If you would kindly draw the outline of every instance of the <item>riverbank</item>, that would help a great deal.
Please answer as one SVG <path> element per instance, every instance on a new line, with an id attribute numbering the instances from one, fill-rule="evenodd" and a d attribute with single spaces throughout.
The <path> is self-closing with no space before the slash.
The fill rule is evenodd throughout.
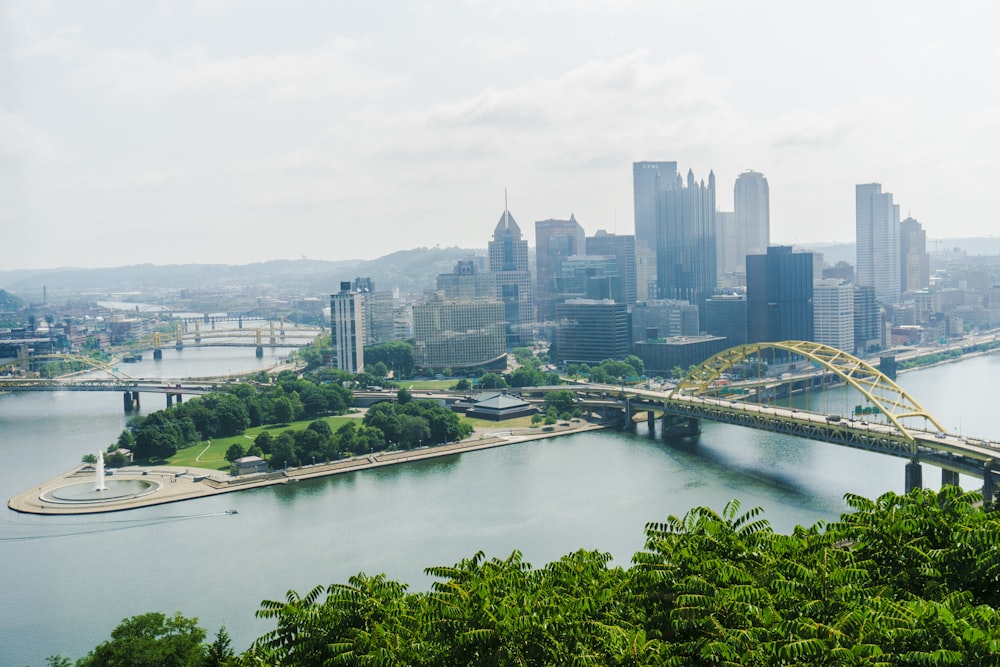
<path id="1" fill-rule="evenodd" d="M 119 481 L 146 482 L 152 490 L 143 494 L 109 500 L 99 498 L 92 501 L 59 502 L 53 499 L 53 493 L 64 487 L 83 485 L 96 479 L 93 466 L 82 465 L 15 496 L 8 501 L 8 508 L 21 513 L 47 515 L 71 515 L 115 512 L 274 485 L 294 483 L 303 480 L 353 472 L 493 448 L 604 428 L 604 424 L 581 421 L 575 421 L 553 426 L 547 431 L 537 428 L 521 428 L 503 429 L 501 423 L 494 429 L 475 433 L 472 438 L 460 442 L 414 450 L 384 452 L 327 463 L 303 466 L 275 472 L 252 474 L 236 477 L 222 471 L 188 467 L 154 466 L 130 466 L 109 471 L 106 479 L 111 486 Z"/>

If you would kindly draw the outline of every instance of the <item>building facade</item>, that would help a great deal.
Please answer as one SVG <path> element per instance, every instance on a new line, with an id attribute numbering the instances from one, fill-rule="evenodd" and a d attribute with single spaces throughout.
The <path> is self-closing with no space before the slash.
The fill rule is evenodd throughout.
<path id="1" fill-rule="evenodd" d="M 555 316 L 555 305 L 559 300 L 557 283 L 561 273 L 562 262 L 568 257 L 585 253 L 585 231 L 572 214 L 568 220 L 549 219 L 535 222 L 536 248 L 536 287 L 535 298 L 539 321 L 551 321 Z"/>
<path id="2" fill-rule="evenodd" d="M 413 305 L 414 360 L 418 367 L 433 370 L 504 366 L 506 354 L 506 333 L 503 304 L 498 301 L 475 301 L 469 302 L 444 300 L 442 293 L 428 295 L 423 303 Z"/>
<path id="3" fill-rule="evenodd" d="M 635 236 L 637 244 L 642 244 L 650 250 L 655 251 L 657 247 L 657 224 L 660 194 L 664 191 L 676 188 L 678 179 L 677 162 L 663 162 L 645 161 L 633 163 L 633 187 Z"/>
<path id="4" fill-rule="evenodd" d="M 707 300 L 702 318 L 704 331 L 711 335 L 725 337 L 728 348 L 747 343 L 747 305 L 746 296 L 731 294 L 729 295 L 715 295 Z"/>
<path id="5" fill-rule="evenodd" d="M 926 233 L 919 222 L 910 216 L 900 223 L 900 264 L 901 292 L 914 292 L 928 288 L 930 283 L 929 256 L 926 249 Z"/>
<path id="6" fill-rule="evenodd" d="M 777 342 L 787 340 L 813 341 L 813 254 L 805 252 L 794 252 L 790 246 L 769 246 L 765 255 L 749 255 L 746 260 L 747 288 L 747 320 L 748 342 Z"/>
<path id="7" fill-rule="evenodd" d="M 657 224 L 657 286 L 659 298 L 682 299 L 700 306 L 715 290 L 717 282 L 715 227 L 715 176 L 711 171 L 707 182 L 696 182 L 693 173 L 690 169 L 684 186 L 678 177 L 675 188 L 663 190 L 659 193 Z"/>
<path id="8" fill-rule="evenodd" d="M 610 234 L 603 230 L 598 230 L 594 236 L 585 238 L 585 251 L 587 255 L 610 256 L 615 258 L 617 273 L 621 280 L 622 288 L 622 297 L 625 303 L 631 306 L 638 300 L 637 285 L 636 243 L 634 235 L 624 235 Z M 644 293 L 642 299 L 646 298 Z"/>
<path id="9" fill-rule="evenodd" d="M 351 282 L 342 280 L 339 293 L 331 295 L 331 332 L 334 364 L 336 368 L 355 374 L 364 370 L 364 354 L 363 350 L 364 332 L 364 294 L 353 290 Z"/>
<path id="10" fill-rule="evenodd" d="M 854 352 L 854 286 L 846 281 L 835 279 L 822 279 L 815 282 L 813 292 L 814 322 L 814 340 L 849 353 Z"/>
<path id="11" fill-rule="evenodd" d="M 769 188 L 767 180 L 761 173 L 749 170 L 737 176 L 734 188 L 734 210 L 738 251 L 740 263 L 748 254 L 763 254 L 770 244 L 769 227 Z"/>
<path id="12" fill-rule="evenodd" d="M 876 298 L 875 288 L 871 286 L 856 286 L 854 290 L 854 349 L 856 354 L 863 356 L 882 347 L 884 334 L 880 307 Z"/>
<path id="13" fill-rule="evenodd" d="M 633 333 L 637 340 L 646 338 L 648 330 L 655 329 L 657 338 L 664 337 L 697 336 L 699 332 L 699 311 L 698 307 L 685 301 L 675 300 L 651 300 L 635 304 L 632 310 L 632 321 Z"/>
<path id="14" fill-rule="evenodd" d="M 534 319 L 533 314 L 532 282 L 529 266 L 528 243 L 522 237 L 521 231 L 510 212 L 505 210 L 494 230 L 493 239 L 488 245 L 489 268 L 494 280 L 495 292 L 503 306 L 507 330 L 507 344 L 509 348 L 530 344 L 533 338 Z"/>
<path id="15" fill-rule="evenodd" d="M 557 358 L 560 363 L 576 363 L 599 364 L 606 359 L 624 359 L 631 351 L 631 324 L 626 304 L 611 300 L 571 299 L 556 305 L 556 342 Z"/>
<path id="16" fill-rule="evenodd" d="M 856 284 L 875 287 L 876 299 L 885 303 L 894 303 L 899 299 L 901 286 L 900 271 L 900 233 L 899 206 L 894 204 L 892 193 L 883 193 L 878 183 L 856 185 Z"/>
<path id="17" fill-rule="evenodd" d="M 670 376 L 678 368 L 685 372 L 693 365 L 698 365 L 710 357 L 729 347 L 725 338 L 714 336 L 697 336 L 693 337 L 675 337 L 660 339 L 636 341 L 633 353 L 643 361 L 646 375 Z"/>

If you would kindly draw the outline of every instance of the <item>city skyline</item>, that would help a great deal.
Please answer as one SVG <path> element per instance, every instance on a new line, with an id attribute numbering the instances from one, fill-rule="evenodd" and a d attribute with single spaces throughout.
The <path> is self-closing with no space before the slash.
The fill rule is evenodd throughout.
<path id="1" fill-rule="evenodd" d="M 766 175 L 770 185 L 771 243 L 805 245 L 853 241 L 852 186 L 881 181 L 932 236 L 987 236 L 992 232 L 996 93 L 978 74 L 1000 59 L 990 28 L 1000 9 L 988 3 L 843 3 L 832 13 L 823 7 L 775 1 L 758 8 L 721 0 L 691 7 L 689 3 L 441 3 L 397 8 L 390 23 L 379 18 L 380 8 L 304 1 L 292 7 L 212 0 L 182 5 L 4 2 L 0 4 L 0 224 L 4 232 L 5 268 L 101 267 L 143 263 L 246 263 L 303 256 L 328 260 L 370 258 L 426 244 L 481 248 L 480 223 L 494 218 L 507 189 L 510 207 L 526 222 L 574 215 L 586 228 L 633 234 L 632 163 L 669 159 L 719 180 L 719 209 L 733 211 L 730 183 L 748 168 Z M 558 36 L 571 36 L 575 48 L 564 49 Z"/>

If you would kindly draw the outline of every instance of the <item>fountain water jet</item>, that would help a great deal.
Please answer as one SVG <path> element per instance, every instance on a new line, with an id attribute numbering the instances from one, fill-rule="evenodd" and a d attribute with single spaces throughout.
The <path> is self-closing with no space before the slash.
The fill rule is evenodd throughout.
<path id="1" fill-rule="evenodd" d="M 97 459 L 95 475 L 95 484 L 94 491 L 100 492 L 108 490 L 105 480 L 105 471 L 103 451 L 99 451 Z"/>

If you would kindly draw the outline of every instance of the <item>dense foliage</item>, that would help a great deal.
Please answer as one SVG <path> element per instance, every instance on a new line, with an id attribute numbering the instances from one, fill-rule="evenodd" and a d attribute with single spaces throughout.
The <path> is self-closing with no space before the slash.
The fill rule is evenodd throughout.
<path id="1" fill-rule="evenodd" d="M 477 554 L 451 567 L 432 567 L 426 571 L 437 579 L 429 593 L 413 593 L 382 575 L 358 574 L 345 583 L 315 588 L 303 597 L 291 590 L 283 601 L 264 601 L 257 615 L 276 624 L 242 655 L 229 659 L 230 665 L 568 665 L 995 665 L 1000 663 L 1000 515 L 977 505 L 979 495 L 948 486 L 938 492 L 918 490 L 904 496 L 890 493 L 874 500 L 848 495 L 851 512 L 829 526 L 798 527 L 789 535 L 775 534 L 756 509 L 744 513 L 734 500 L 719 513 L 703 507 L 646 527 L 645 547 L 627 568 L 612 566 L 608 554 L 581 550 L 536 570 L 517 552 L 503 559 Z M 95 662 L 88 656 L 83 665 L 112 664 Z"/>
<path id="2" fill-rule="evenodd" d="M 167 409 L 134 418 L 128 426 L 136 459 L 151 460 L 168 458 L 179 449 L 195 444 L 201 440 L 242 434 L 249 427 L 315 418 L 326 415 L 344 414 L 353 400 L 352 392 L 339 383 L 320 384 L 288 374 L 279 377 L 273 384 L 259 385 L 246 383 L 236 386 L 229 392 L 218 392 L 195 398 Z"/>

